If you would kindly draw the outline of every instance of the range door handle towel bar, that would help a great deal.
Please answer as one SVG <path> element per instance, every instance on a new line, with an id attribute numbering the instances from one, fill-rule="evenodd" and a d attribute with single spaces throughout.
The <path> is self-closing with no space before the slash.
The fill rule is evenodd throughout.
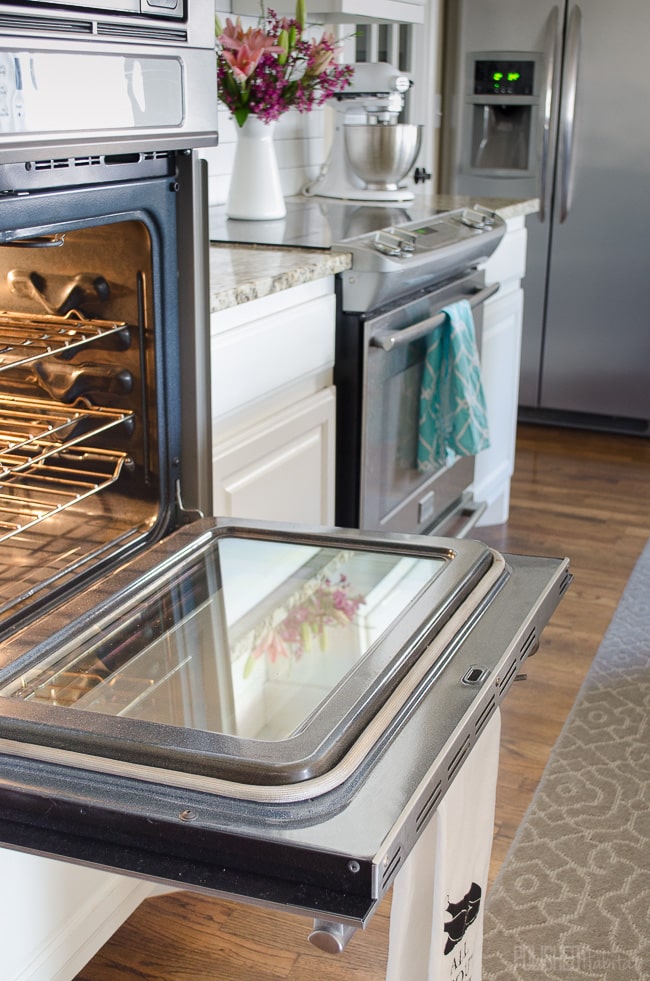
<path id="1" fill-rule="evenodd" d="M 370 345 L 388 352 L 396 348 L 410 343 L 417 340 L 441 326 L 445 321 L 446 315 L 443 311 L 416 324 L 398 331 L 391 330 L 379 331 L 370 338 Z M 500 284 L 496 283 L 458 299 L 467 298 L 472 308 L 481 304 L 493 296 L 500 289 Z"/>

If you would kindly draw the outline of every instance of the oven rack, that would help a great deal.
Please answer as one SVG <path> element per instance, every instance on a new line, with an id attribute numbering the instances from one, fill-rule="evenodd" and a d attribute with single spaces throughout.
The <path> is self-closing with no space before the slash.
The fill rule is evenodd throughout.
<path id="1" fill-rule="evenodd" d="M 0 541 L 4 541 L 45 519 L 98 492 L 116 481 L 125 465 L 130 465 L 130 456 L 122 451 L 98 449 L 84 444 L 98 435 L 131 419 L 132 413 L 117 409 L 81 405 L 69 406 L 47 400 L 4 394 L 0 396 Z"/>
<path id="2" fill-rule="evenodd" d="M 78 311 L 73 310 L 63 316 L 51 314 L 23 314 L 18 312 L 0 310 L 0 371 L 12 368 L 71 350 L 100 338 L 124 331 L 127 327 L 126 322 L 107 321 L 84 318 Z"/>
<path id="3" fill-rule="evenodd" d="M 67 446 L 62 448 L 57 456 L 41 459 L 28 470 L 15 471 L 0 480 L 0 541 L 4 541 L 65 510 L 71 506 L 99 492 L 116 481 L 125 467 L 131 466 L 131 458 L 126 454 L 118 451 L 78 446 Z"/>
<path id="4" fill-rule="evenodd" d="M 132 413 L 123 410 L 81 405 L 68 406 L 52 401 L 4 394 L 0 396 L 0 481 L 11 474 L 30 469 L 50 457 L 58 455 L 70 447 L 89 440 L 95 436 L 132 418 Z"/>

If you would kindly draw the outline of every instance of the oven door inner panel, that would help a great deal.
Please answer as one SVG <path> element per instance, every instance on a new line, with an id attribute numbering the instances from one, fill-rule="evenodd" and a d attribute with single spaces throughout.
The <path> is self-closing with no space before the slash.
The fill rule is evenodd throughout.
<path id="1" fill-rule="evenodd" d="M 236 529 L 226 532 L 212 518 L 178 531 L 47 618 L 14 635 L 4 647 L 1 695 L 21 726 L 48 724 L 48 743 L 66 751 L 87 750 L 90 731 L 103 759 L 198 772 L 246 784 L 300 784 L 309 779 L 311 797 L 319 790 L 314 779 L 331 772 L 422 658 L 431 670 L 446 655 L 459 625 L 475 615 L 474 608 L 508 580 L 504 560 L 477 542 L 422 547 L 422 542 L 374 543 L 321 534 L 305 541 L 294 532 L 283 540 Z"/>

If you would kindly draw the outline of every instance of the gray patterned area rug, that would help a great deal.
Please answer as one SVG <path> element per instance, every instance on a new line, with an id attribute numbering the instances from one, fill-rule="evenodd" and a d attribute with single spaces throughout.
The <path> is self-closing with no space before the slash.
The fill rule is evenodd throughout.
<path id="1" fill-rule="evenodd" d="M 521 981 L 541 978 L 551 981 L 646 981 L 650 974 L 650 541 L 641 555 L 550 758 L 535 795 L 487 900 L 484 931 L 483 981 Z"/>

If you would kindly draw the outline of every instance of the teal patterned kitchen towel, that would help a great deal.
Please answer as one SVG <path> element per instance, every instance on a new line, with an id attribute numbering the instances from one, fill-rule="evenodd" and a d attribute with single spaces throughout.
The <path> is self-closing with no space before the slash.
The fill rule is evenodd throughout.
<path id="1" fill-rule="evenodd" d="M 482 384 L 474 322 L 469 301 L 461 300 L 444 308 L 445 323 L 429 335 L 421 388 L 417 461 L 418 471 L 429 472 L 451 463 L 456 457 L 473 455 L 490 446 L 486 405 Z"/>

